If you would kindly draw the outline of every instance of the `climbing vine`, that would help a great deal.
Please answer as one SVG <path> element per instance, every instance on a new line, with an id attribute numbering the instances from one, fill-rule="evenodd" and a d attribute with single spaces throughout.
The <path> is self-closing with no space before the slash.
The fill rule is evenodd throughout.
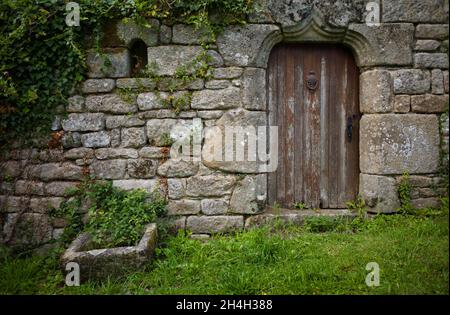
<path id="1" fill-rule="evenodd" d="M 396 209 L 401 213 L 406 214 L 410 214 L 414 212 L 414 209 L 411 203 L 411 196 L 412 188 L 410 182 L 410 178 L 409 174 L 405 172 L 402 176 L 400 180 L 400 182 L 398 186 L 398 195 L 400 203 L 400 209 Z"/>
<path id="2" fill-rule="evenodd" d="M 85 38 L 88 33 L 97 45 L 101 42 L 103 26 L 111 20 L 120 19 L 131 19 L 146 25 L 148 17 L 167 21 L 171 23 L 179 22 L 193 25 L 197 28 L 203 30 L 206 37 L 214 37 L 221 28 L 226 25 L 244 22 L 247 15 L 254 10 L 252 0 L 78 0 L 81 16 L 80 27 L 70 27 L 65 24 L 67 0 L 1 0 L 0 5 L 0 145 L 11 144 L 11 139 L 33 139 L 40 135 L 47 135 L 54 115 L 63 108 L 69 96 L 85 78 L 86 68 L 85 58 L 87 46 Z M 181 68 L 176 78 L 182 82 L 193 76 L 185 76 Z M 206 70 L 200 67 L 199 71 Z"/>
<path id="3" fill-rule="evenodd" d="M 438 172 L 439 170 L 439 175 L 442 179 L 444 186 L 445 189 L 448 193 L 449 185 L 449 172 L 448 153 L 449 155 L 448 149 L 446 149 L 445 150 L 446 145 L 444 142 L 444 135 L 443 137 L 445 125 L 444 127 L 443 117 L 444 118 L 449 116 L 449 108 L 448 104 L 447 104 L 445 112 L 440 116 L 439 123 L 440 138 L 439 165 Z M 448 144 L 447 143 L 447 148 L 448 148 Z"/>

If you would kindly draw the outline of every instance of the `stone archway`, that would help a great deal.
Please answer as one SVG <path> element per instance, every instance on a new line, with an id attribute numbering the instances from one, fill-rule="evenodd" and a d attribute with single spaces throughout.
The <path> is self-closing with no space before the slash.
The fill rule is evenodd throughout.
<path id="1" fill-rule="evenodd" d="M 279 33 L 272 33 L 265 39 L 258 54 L 257 61 L 263 65 L 267 65 L 269 61 L 269 56 L 276 45 L 280 43 L 297 44 L 330 44 L 330 47 L 335 46 L 345 46 L 349 48 L 354 56 L 355 61 L 358 67 L 366 67 L 372 65 L 376 59 L 376 55 L 370 45 L 369 40 L 359 33 L 345 28 L 329 26 L 324 20 L 323 17 L 319 11 L 313 10 L 311 15 L 298 25 L 292 25 L 285 28 Z M 320 198 L 320 208 L 329 208 L 333 203 L 328 200 L 328 192 L 323 191 L 322 184 L 317 183 L 320 187 L 320 193 L 318 192 L 313 204 L 317 203 L 316 208 L 319 203 Z M 280 188 L 274 188 L 274 180 L 278 182 L 275 178 L 280 175 L 273 175 L 280 172 L 272 174 L 268 174 L 268 182 L 267 186 L 268 192 L 268 201 L 273 200 L 276 193 Z M 270 97 L 267 97 L 267 101 L 268 124 L 273 124 L 275 113 L 278 109 L 274 107 L 275 103 L 269 101 Z M 303 193 L 292 193 L 294 200 L 297 195 L 304 197 L 309 194 L 304 191 Z M 358 178 L 348 180 L 345 185 L 352 182 L 356 183 L 356 190 L 358 185 Z M 359 164 L 356 160 L 355 169 L 356 176 L 359 177 Z M 312 200 L 304 200 L 301 204 L 309 204 Z M 312 191 L 316 189 L 310 187 L 306 190 L 315 195 Z M 338 208 L 339 202 L 335 202 L 334 208 Z M 359 160 L 357 149 L 354 153 Z M 309 183 L 305 182 L 304 184 L 299 183 L 300 186 L 304 186 Z M 344 201 L 340 201 L 340 206 L 345 203 Z M 301 142 L 298 138 L 294 143 Z M 321 179 L 322 175 L 317 174 Z M 322 173 L 319 169 L 317 173 Z M 338 193 L 336 197 L 339 201 Z M 345 193 L 345 195 L 354 195 L 350 194 Z M 343 134 L 338 137 L 344 137 Z M 320 157 L 323 154 L 318 153 Z M 336 187 L 336 193 L 339 188 Z M 358 77 L 357 81 L 359 81 L 359 72 Z M 322 165 L 318 168 L 322 169 Z M 270 88 L 267 85 L 266 89 Z M 357 96 L 359 91 L 356 91 Z M 321 127 L 322 130 L 322 123 L 320 123 Z M 297 167 L 292 168 L 297 170 Z M 285 153 L 278 153 L 282 155 Z M 343 124 L 346 124 L 344 120 Z"/>
<path id="2" fill-rule="evenodd" d="M 311 15 L 298 24 L 282 27 L 282 31 L 274 31 L 267 35 L 261 43 L 260 48 L 254 59 L 255 66 L 266 69 L 270 53 L 275 45 L 281 42 L 343 44 L 351 49 L 361 73 L 360 78 L 360 107 L 362 116 L 360 134 L 361 144 L 359 153 L 360 163 L 360 178 L 359 193 L 365 199 L 371 211 L 378 212 L 395 212 L 400 205 L 397 193 L 398 176 L 405 172 L 416 174 L 436 173 L 438 167 L 439 135 L 438 121 L 434 115 L 417 115 L 421 112 L 402 115 L 393 107 L 394 99 L 403 89 L 396 86 L 408 85 L 409 78 L 422 70 L 404 70 L 390 71 L 390 68 L 413 67 L 413 55 L 412 48 L 414 29 L 413 24 L 382 24 L 376 27 L 355 23 L 343 27 L 329 25 L 318 10 L 313 9 Z M 422 152 L 426 152 L 432 159 L 424 160 Z"/>
<path id="3" fill-rule="evenodd" d="M 370 67 L 381 63 L 379 59 L 381 53 L 376 46 L 372 45 L 369 38 L 364 35 L 363 27 L 342 27 L 332 26 L 326 22 L 322 14 L 317 9 L 313 9 L 310 15 L 304 20 L 298 24 L 284 27 L 281 32 L 274 32 L 268 35 L 264 40 L 256 57 L 256 63 L 264 68 L 267 68 L 268 59 L 273 47 L 280 42 L 299 43 L 315 43 L 342 44 L 349 47 L 353 52 L 358 67 Z"/>

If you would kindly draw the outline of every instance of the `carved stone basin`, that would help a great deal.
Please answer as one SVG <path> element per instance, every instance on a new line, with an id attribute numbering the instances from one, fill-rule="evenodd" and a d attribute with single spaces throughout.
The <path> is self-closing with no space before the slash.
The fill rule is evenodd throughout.
<path id="1" fill-rule="evenodd" d="M 80 269 L 80 280 L 85 281 L 89 279 L 103 279 L 111 275 L 118 275 L 122 274 L 128 270 L 132 270 L 140 267 L 152 259 L 157 242 L 157 226 L 154 222 L 146 226 L 143 236 L 138 245 L 122 247 L 85 250 L 91 246 L 91 236 L 87 233 L 82 233 L 75 239 L 61 257 L 61 266 L 64 272 L 66 272 L 66 265 L 71 262 L 78 264 Z"/>

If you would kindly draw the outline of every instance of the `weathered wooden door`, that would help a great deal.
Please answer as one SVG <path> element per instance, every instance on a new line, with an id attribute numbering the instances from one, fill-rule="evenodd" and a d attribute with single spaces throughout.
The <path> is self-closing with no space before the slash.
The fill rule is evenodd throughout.
<path id="1" fill-rule="evenodd" d="M 347 201 L 355 199 L 358 191 L 359 175 L 359 71 L 350 52 L 343 47 L 327 45 L 291 44 L 284 44 L 275 47 L 270 56 L 267 79 L 270 124 L 278 126 L 278 166 L 276 171 L 268 175 L 268 199 L 270 206 L 276 202 L 284 207 L 290 208 L 296 203 L 302 203 L 311 208 L 345 208 Z"/>

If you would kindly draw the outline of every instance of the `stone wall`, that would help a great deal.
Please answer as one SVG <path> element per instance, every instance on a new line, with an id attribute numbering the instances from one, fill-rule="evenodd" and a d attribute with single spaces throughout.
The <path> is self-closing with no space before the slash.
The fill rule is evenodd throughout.
<path id="1" fill-rule="evenodd" d="M 253 163 L 216 163 L 197 161 L 175 161 L 169 157 L 168 137 L 173 126 L 192 126 L 192 118 L 201 118 L 206 133 L 213 131 L 212 126 L 258 126 L 267 124 L 266 89 L 265 82 L 267 59 L 273 46 L 280 42 L 319 42 L 340 43 L 351 47 L 361 71 L 360 82 L 360 104 L 362 116 L 360 123 L 360 192 L 375 212 L 391 212 L 400 206 L 396 191 L 400 176 L 405 172 L 411 174 L 414 205 L 420 207 L 436 205 L 438 196 L 445 193 L 439 173 L 441 150 L 448 156 L 448 115 L 444 114 L 448 105 L 448 1 L 432 0 L 382 0 L 381 26 L 369 27 L 364 22 L 366 1 L 291 1 L 261 0 L 261 11 L 250 16 L 248 25 L 228 27 L 206 53 L 210 56 L 211 76 L 210 80 L 197 79 L 175 92 L 170 92 L 165 81 L 137 80 L 130 77 L 130 46 L 135 39 L 142 39 L 148 47 L 148 60 L 157 64 L 158 76 L 174 75 L 177 66 L 190 62 L 202 51 L 199 40 L 201 33 L 186 25 L 169 25 L 153 20 L 151 29 L 142 28 L 132 23 L 112 26 L 105 40 L 103 53 L 112 61 L 112 68 L 101 70 L 101 59 L 93 50 L 88 54 L 89 77 L 77 93 L 70 98 L 66 109 L 68 116 L 56 117 L 51 140 L 48 147 L 12 150 L 1 156 L 0 209 L 0 232 L 2 241 L 10 244 L 25 243 L 44 243 L 60 235 L 65 222 L 48 218 L 48 209 L 59 205 L 66 195 L 66 189 L 74 186 L 87 175 L 110 180 L 117 186 L 126 189 L 141 188 L 151 191 L 157 187 L 167 194 L 169 215 L 177 218 L 177 226 L 201 234 L 243 229 L 249 216 L 265 211 L 266 177 Z M 153 90 L 157 86 L 163 97 L 186 92 L 191 96 L 189 107 L 179 113 L 165 107 Z M 206 138 L 203 148 L 215 140 L 214 135 Z M 125 101 L 119 90 L 130 92 Z"/>

